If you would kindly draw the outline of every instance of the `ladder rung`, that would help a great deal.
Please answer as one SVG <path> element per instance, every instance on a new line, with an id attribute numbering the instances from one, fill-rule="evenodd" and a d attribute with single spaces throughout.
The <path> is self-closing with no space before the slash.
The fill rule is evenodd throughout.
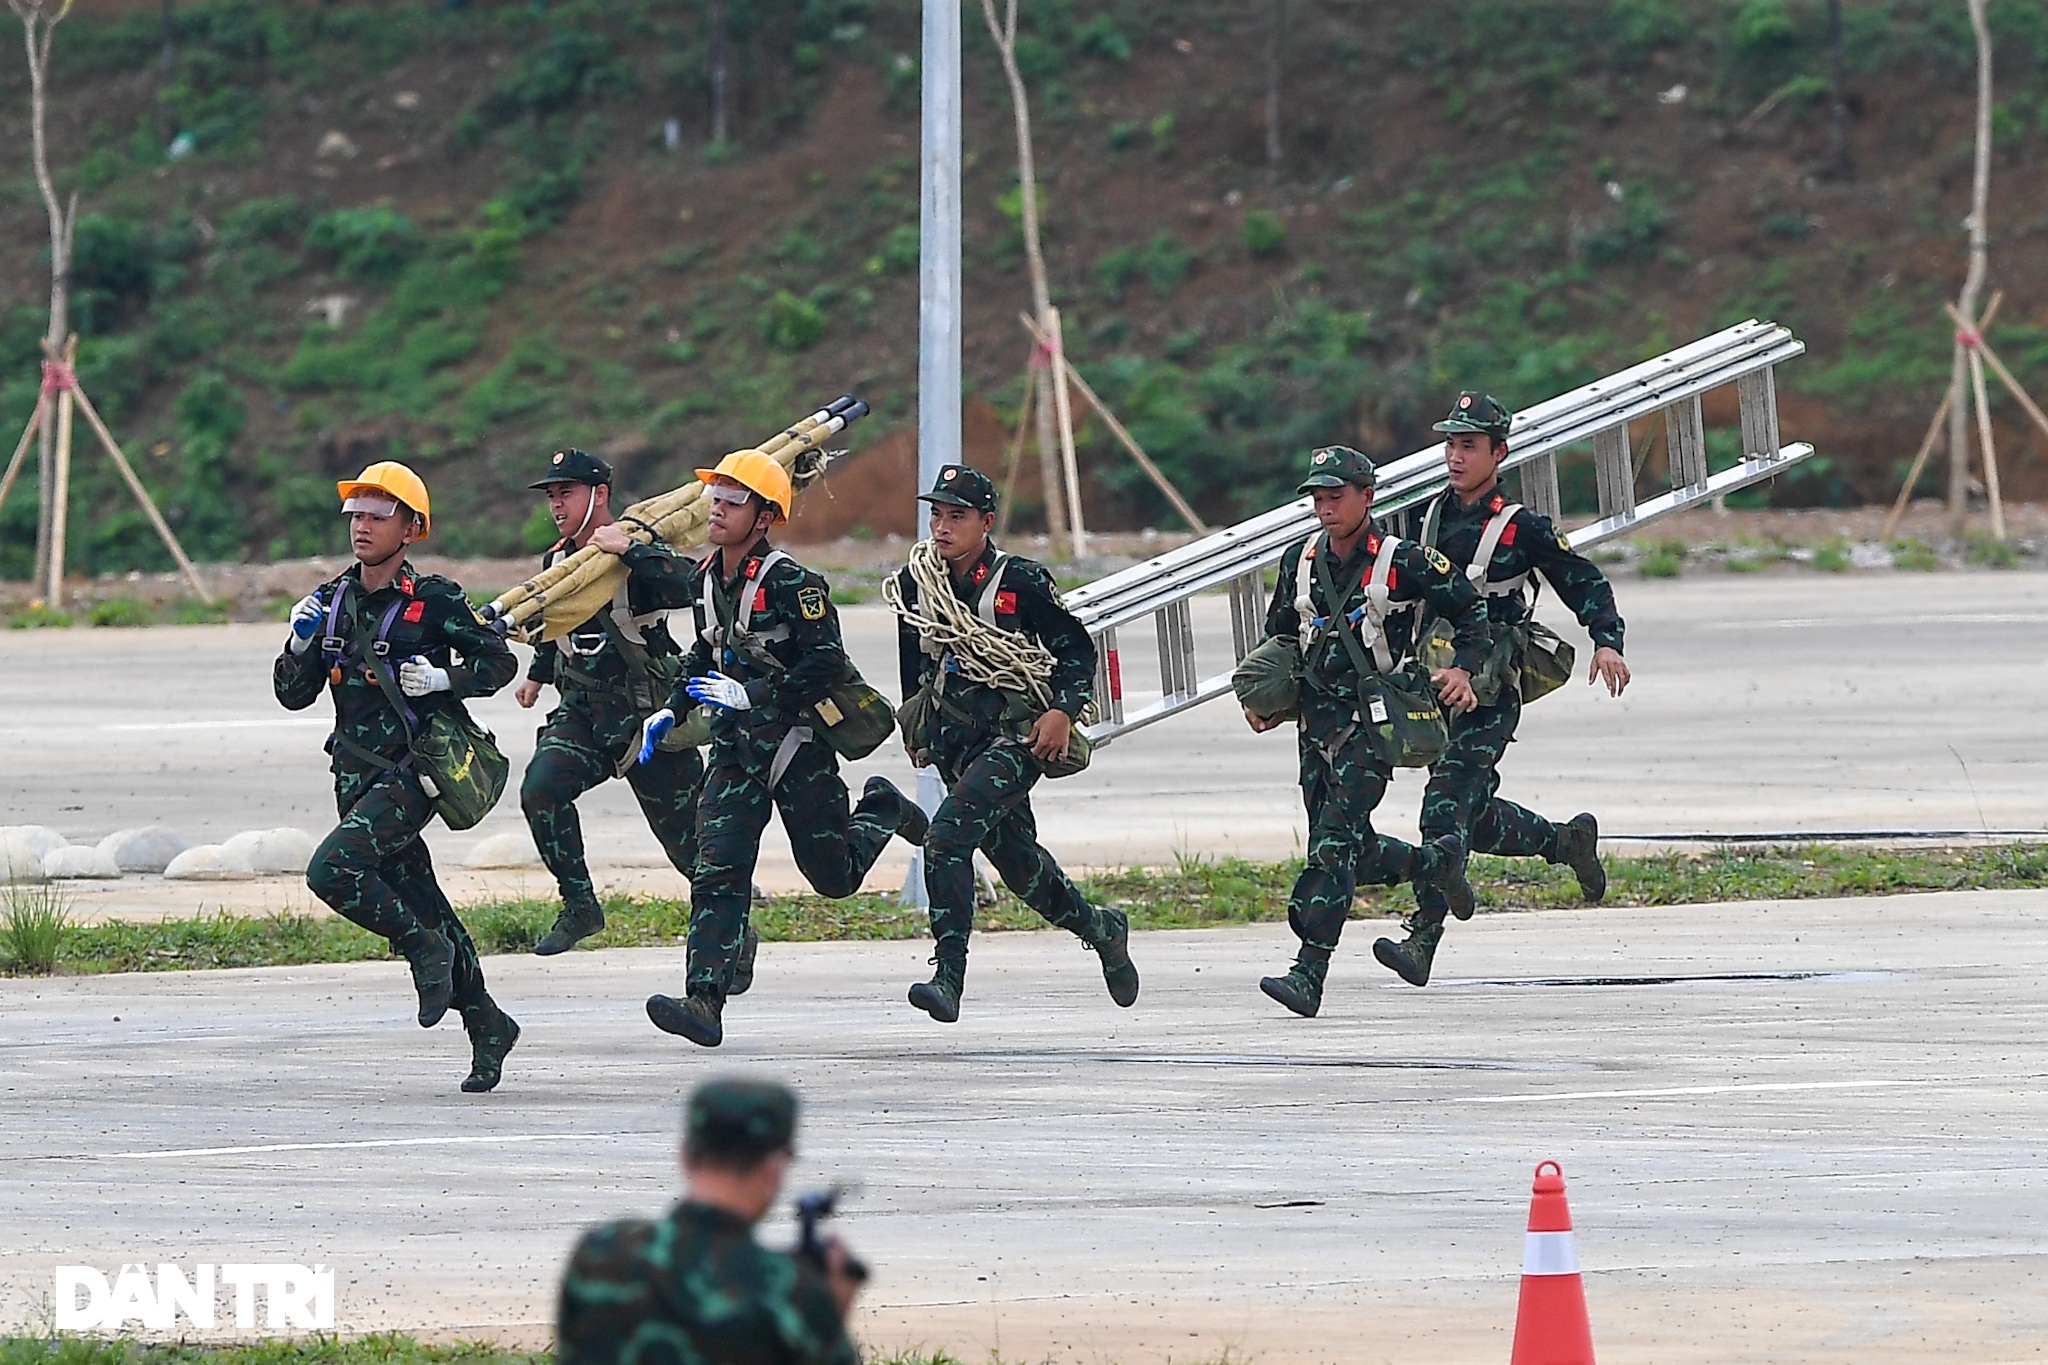
<path id="1" fill-rule="evenodd" d="M 1701 487 L 1706 483 L 1708 470 L 1700 399 L 1696 396 L 1663 409 L 1671 483 L 1673 489 Z"/>
<path id="2" fill-rule="evenodd" d="M 1632 513 L 1635 507 L 1634 473 L 1627 425 L 1623 424 L 1602 430 L 1595 435 L 1595 460 L 1599 502 L 1602 518 Z"/>

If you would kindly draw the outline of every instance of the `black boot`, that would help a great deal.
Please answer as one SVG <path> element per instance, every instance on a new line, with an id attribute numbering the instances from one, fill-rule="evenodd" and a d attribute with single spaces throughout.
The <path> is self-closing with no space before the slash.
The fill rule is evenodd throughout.
<path id="1" fill-rule="evenodd" d="M 732 965 L 730 983 L 726 992 L 727 997 L 742 995 L 749 990 L 754 980 L 756 959 L 759 943 L 759 933 L 750 922 L 744 930 L 742 942 Z"/>
<path id="2" fill-rule="evenodd" d="M 1113 937 L 1090 946 L 1097 952 L 1107 988 L 1114 1003 L 1120 1007 L 1128 1008 L 1134 1004 L 1139 994 L 1140 980 L 1138 972 L 1128 955 L 1128 918 L 1122 911 L 1112 909 L 1105 912 L 1114 926 Z"/>
<path id="3" fill-rule="evenodd" d="M 656 1027 L 705 1047 L 717 1047 L 722 1041 L 722 998 L 711 987 L 692 991 L 683 1002 L 661 994 L 652 995 L 646 1003 L 647 1014 Z"/>
<path id="4" fill-rule="evenodd" d="M 443 1018 L 452 1000 L 453 947 L 447 937 L 423 926 L 416 927 L 392 944 L 408 960 L 418 996 L 418 1022 L 422 1028 L 433 1028 Z"/>
<path id="5" fill-rule="evenodd" d="M 1328 967 L 1328 954 L 1304 947 L 1297 960 L 1283 976 L 1261 978 L 1260 986 L 1261 991 L 1299 1016 L 1312 1018 L 1318 1014 Z"/>
<path id="6" fill-rule="evenodd" d="M 1431 915 L 1420 911 L 1404 922 L 1405 936 L 1400 944 L 1384 937 L 1377 939 L 1373 946 L 1374 957 L 1384 966 L 1395 972 L 1410 984 L 1419 987 L 1427 985 L 1434 956 L 1444 931 L 1442 912 Z"/>
<path id="7" fill-rule="evenodd" d="M 908 991 L 909 1002 L 941 1023 L 957 1023 L 964 987 L 965 955 L 948 955 L 933 957 L 936 970 L 931 982 L 914 984 Z"/>
<path id="8" fill-rule="evenodd" d="M 1430 840 L 1416 850 L 1414 881 L 1418 888 L 1432 888 L 1439 892 L 1448 911 L 1461 921 L 1470 920 L 1476 909 L 1476 895 L 1467 878 L 1464 851 L 1456 842 L 1442 838 Z"/>
<path id="9" fill-rule="evenodd" d="M 606 923 L 605 916 L 599 903 L 593 897 L 587 904 L 565 905 L 549 931 L 542 937 L 533 950 L 535 955 L 546 956 L 557 955 L 568 951 L 581 941 L 602 931 Z"/>
<path id="10" fill-rule="evenodd" d="M 1585 903 L 1598 904 L 1603 900 L 1607 886 L 1607 874 L 1598 852 L 1598 827 L 1596 818 L 1591 813 L 1580 813 L 1558 828 L 1555 844 L 1549 861 L 1570 867 L 1579 883 Z"/>
<path id="11" fill-rule="evenodd" d="M 863 794 L 857 809 L 878 807 L 885 802 L 893 803 L 896 817 L 896 834 L 914 847 L 923 847 L 929 828 L 929 819 L 921 808 L 884 776 L 871 776 L 864 785 Z"/>
<path id="12" fill-rule="evenodd" d="M 473 1055 L 472 1070 L 460 1085 L 463 1092 L 482 1093 L 495 1089 L 501 1077 L 504 1061 L 520 1036 L 519 1025 L 487 997 L 482 1006 L 473 1011 L 464 1011 L 464 1025 L 472 1043 Z"/>

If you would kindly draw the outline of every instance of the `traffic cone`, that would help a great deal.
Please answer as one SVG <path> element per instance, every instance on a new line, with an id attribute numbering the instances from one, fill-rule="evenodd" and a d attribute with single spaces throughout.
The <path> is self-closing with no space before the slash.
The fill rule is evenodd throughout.
<path id="1" fill-rule="evenodd" d="M 1536 1167 L 1524 1254 L 1523 1273 L 1511 1365 L 1595 1365 L 1582 1281 L 1561 1168 L 1555 1161 L 1545 1161 Z"/>

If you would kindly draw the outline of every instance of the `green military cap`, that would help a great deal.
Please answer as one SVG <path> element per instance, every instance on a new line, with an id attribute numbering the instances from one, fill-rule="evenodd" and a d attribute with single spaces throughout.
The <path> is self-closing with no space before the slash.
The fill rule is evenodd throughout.
<path id="1" fill-rule="evenodd" d="M 1444 433 L 1483 433 L 1500 440 L 1507 440 L 1513 414 L 1489 395 L 1475 391 L 1463 391 L 1445 419 L 1433 425 L 1433 430 Z"/>
<path id="2" fill-rule="evenodd" d="M 550 458 L 546 474 L 527 486 L 534 489 L 543 489 L 555 484 L 581 484 L 593 486 L 611 486 L 615 472 L 610 464 L 579 449 L 567 448 L 553 453 Z"/>
<path id="3" fill-rule="evenodd" d="M 1350 447 L 1330 446 L 1317 449 L 1310 454 L 1307 474 L 1297 486 L 1296 493 L 1308 493 L 1314 488 L 1352 485 L 1371 490 L 1375 485 L 1376 471 L 1371 459 Z"/>
<path id="4" fill-rule="evenodd" d="M 948 464 L 941 468 L 930 491 L 919 495 L 919 500 L 937 504 L 957 505 L 985 512 L 994 512 L 997 508 L 997 491 L 992 481 L 980 472 L 965 464 Z"/>
<path id="5" fill-rule="evenodd" d="M 685 1146 L 691 1154 L 749 1159 L 762 1157 L 792 1147 L 797 1113 L 797 1097 L 788 1088 L 771 1082 L 726 1077 L 701 1084 L 691 1095 L 685 1111 Z"/>

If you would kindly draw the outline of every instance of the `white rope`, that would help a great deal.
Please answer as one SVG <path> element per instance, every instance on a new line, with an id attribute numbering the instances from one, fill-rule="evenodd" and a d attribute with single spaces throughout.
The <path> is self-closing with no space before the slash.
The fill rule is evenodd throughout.
<path id="1" fill-rule="evenodd" d="M 1051 709 L 1053 703 L 1050 682 L 1055 662 L 1053 654 L 1042 645 L 1021 634 L 1000 630 L 983 621 L 953 590 L 950 573 L 934 542 L 924 539 L 911 548 L 907 570 L 917 590 L 917 608 L 905 604 L 897 575 L 891 575 L 883 584 L 883 599 L 901 619 L 918 631 L 925 652 L 943 661 L 949 654 L 962 677 L 995 689 L 1026 693 L 1042 709 Z"/>

